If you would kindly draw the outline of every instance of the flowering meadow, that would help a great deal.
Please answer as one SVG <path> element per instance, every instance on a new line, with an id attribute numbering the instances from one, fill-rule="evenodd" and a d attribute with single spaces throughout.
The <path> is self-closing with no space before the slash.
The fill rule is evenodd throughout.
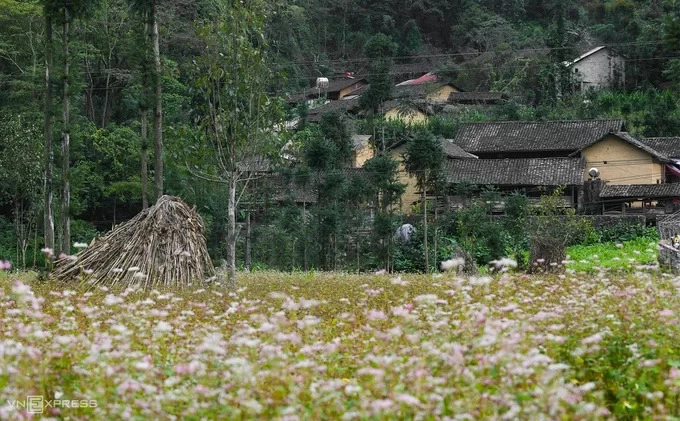
<path id="1" fill-rule="evenodd" d="M 641 269 L 619 277 L 603 270 L 591 275 L 572 271 L 562 275 L 497 274 L 492 277 L 462 278 L 450 273 L 421 276 L 257 273 L 241 275 L 238 290 L 230 292 L 220 285 L 199 285 L 180 291 L 65 287 L 38 281 L 27 275 L 0 273 L 0 382 L 2 419 L 25 419 L 37 416 L 66 417 L 73 419 L 415 419 L 560 419 L 667 418 L 680 415 L 680 278 Z M 39 416 L 14 403 L 36 395 L 51 403 Z M 85 406 L 64 407 L 63 401 L 88 402 Z"/>

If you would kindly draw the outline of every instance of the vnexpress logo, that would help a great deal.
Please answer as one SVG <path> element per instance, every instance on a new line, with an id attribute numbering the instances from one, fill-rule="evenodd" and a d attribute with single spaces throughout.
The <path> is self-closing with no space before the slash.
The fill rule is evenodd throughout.
<path id="1" fill-rule="evenodd" d="M 81 400 L 59 399 L 44 399 L 44 397 L 39 395 L 28 395 L 25 400 L 8 400 L 7 402 L 10 407 L 17 409 L 25 409 L 27 413 L 38 414 L 42 414 L 45 408 L 97 408 L 97 400 Z"/>

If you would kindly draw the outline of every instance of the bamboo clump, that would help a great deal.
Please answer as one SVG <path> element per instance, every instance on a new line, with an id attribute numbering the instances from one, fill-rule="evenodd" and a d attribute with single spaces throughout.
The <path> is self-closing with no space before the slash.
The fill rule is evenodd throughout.
<path id="1" fill-rule="evenodd" d="M 67 281 L 80 280 L 94 286 L 136 286 L 146 288 L 153 288 L 161 286 L 181 288 L 195 281 L 202 280 L 215 276 L 215 269 L 211 261 L 206 244 L 202 219 L 195 210 L 191 208 L 179 198 L 165 195 L 161 197 L 155 205 L 143 211 L 127 222 L 115 227 L 103 237 L 94 239 L 86 249 L 75 255 L 63 258 L 55 262 L 55 269 L 52 274 L 52 278 L 59 281 Z"/>

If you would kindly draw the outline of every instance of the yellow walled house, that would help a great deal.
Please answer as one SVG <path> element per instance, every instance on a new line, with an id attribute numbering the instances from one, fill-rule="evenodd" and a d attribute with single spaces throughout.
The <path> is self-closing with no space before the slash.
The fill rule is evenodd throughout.
<path id="1" fill-rule="evenodd" d="M 666 182 L 666 163 L 670 162 L 669 158 L 641 142 L 626 132 L 614 132 L 605 135 L 594 142 L 571 154 L 571 156 L 580 156 L 586 160 L 586 169 L 583 175 L 584 182 L 590 178 L 588 173 L 591 168 L 597 168 L 599 172 L 599 178 L 609 185 L 626 185 L 661 184 Z"/>
<path id="2" fill-rule="evenodd" d="M 371 141 L 372 139 L 372 135 L 366 135 L 354 134 L 352 138 L 353 149 L 351 166 L 354 168 L 362 168 L 367 161 L 375 156 L 374 148 Z"/>
<path id="3" fill-rule="evenodd" d="M 400 102 L 396 100 L 392 100 L 386 102 L 383 106 L 383 112 L 385 120 L 400 121 L 408 125 L 423 124 L 427 122 L 428 115 L 416 104 L 400 104 Z"/>
<path id="4" fill-rule="evenodd" d="M 421 199 L 421 193 L 416 184 L 416 179 L 406 171 L 403 160 L 407 145 L 403 143 L 390 150 L 391 157 L 399 163 L 398 172 L 398 178 L 400 183 L 405 184 L 405 190 L 401 197 L 401 211 L 406 214 L 410 214 L 413 206 L 419 203 Z M 441 138 L 440 143 L 446 157 L 450 161 L 465 159 L 466 160 L 477 159 L 476 156 L 466 152 L 458 146 L 450 139 Z"/>

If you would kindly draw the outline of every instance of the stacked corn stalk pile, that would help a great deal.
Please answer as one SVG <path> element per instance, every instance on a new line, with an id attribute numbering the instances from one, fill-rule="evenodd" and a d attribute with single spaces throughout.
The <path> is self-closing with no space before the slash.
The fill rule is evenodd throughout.
<path id="1" fill-rule="evenodd" d="M 204 280 L 215 275 L 215 271 L 208 253 L 204 235 L 203 223 L 197 212 L 177 197 L 162 196 L 155 205 L 143 211 L 126 223 L 117 226 L 105 236 L 94 240 L 83 252 L 56 261 L 52 278 L 61 281 L 83 280 L 91 285 L 156 287 L 160 286 L 181 287 L 185 286 L 193 281 Z"/>

